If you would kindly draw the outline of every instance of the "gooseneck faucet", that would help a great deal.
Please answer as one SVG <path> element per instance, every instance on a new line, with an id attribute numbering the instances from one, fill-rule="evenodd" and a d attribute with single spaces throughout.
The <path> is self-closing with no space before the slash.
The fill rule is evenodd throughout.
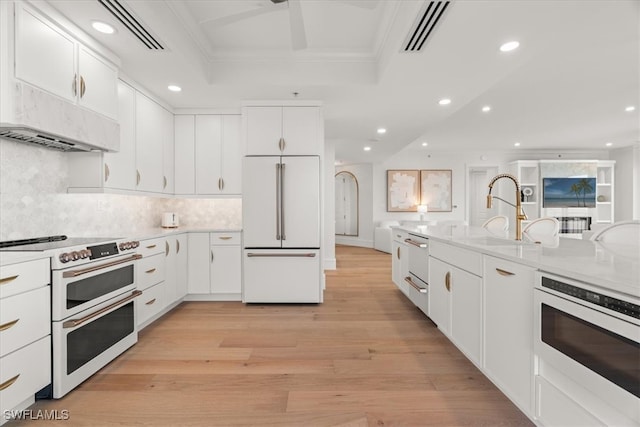
<path id="1" fill-rule="evenodd" d="M 522 221 L 527 219 L 522 207 L 521 202 L 523 197 L 521 191 L 519 182 L 513 175 L 507 174 L 499 174 L 492 178 L 488 186 L 489 188 L 489 192 L 487 196 L 487 209 L 492 208 L 492 198 L 496 198 L 505 202 L 516 208 L 516 233 L 515 240 L 522 241 Z M 514 182 L 516 189 L 516 204 L 514 205 L 496 196 L 492 196 L 491 193 L 494 183 L 502 178 L 509 178 Z"/>

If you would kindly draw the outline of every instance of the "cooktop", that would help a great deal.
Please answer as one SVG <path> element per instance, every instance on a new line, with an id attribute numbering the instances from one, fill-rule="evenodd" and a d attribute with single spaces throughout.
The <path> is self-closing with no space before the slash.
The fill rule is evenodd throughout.
<path id="1" fill-rule="evenodd" d="M 0 242 L 0 251 L 31 251 L 35 252 L 59 249 L 77 246 L 85 246 L 95 243 L 108 242 L 117 240 L 120 238 L 106 237 L 79 237 L 69 238 L 63 234 L 58 236 L 49 236 L 26 239 L 7 241 Z"/>

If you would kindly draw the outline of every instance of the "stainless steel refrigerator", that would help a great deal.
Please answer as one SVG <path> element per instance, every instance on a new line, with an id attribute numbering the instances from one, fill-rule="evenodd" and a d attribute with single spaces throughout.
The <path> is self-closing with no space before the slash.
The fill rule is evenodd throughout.
<path id="1" fill-rule="evenodd" d="M 243 163 L 243 301 L 247 303 L 322 303 L 320 253 L 320 160 L 318 156 L 246 156 Z"/>

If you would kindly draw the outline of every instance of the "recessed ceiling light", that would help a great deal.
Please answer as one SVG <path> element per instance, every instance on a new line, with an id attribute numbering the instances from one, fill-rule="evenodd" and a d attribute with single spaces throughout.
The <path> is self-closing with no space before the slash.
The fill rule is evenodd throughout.
<path id="1" fill-rule="evenodd" d="M 439 100 L 439 105 L 447 105 L 451 103 L 451 100 L 447 98 L 446 98 Z"/>
<path id="2" fill-rule="evenodd" d="M 422 146 L 424 147 L 428 146 L 428 143 L 426 142 L 422 142 Z"/>
<path id="3" fill-rule="evenodd" d="M 519 42 L 517 41 L 510 41 L 505 43 L 500 46 L 500 51 L 505 52 L 513 51 L 519 47 Z"/>
<path id="4" fill-rule="evenodd" d="M 515 147 L 519 147 L 521 145 L 520 142 L 515 142 L 514 145 Z"/>
<path id="5" fill-rule="evenodd" d="M 608 146 L 608 147 L 613 145 L 613 143 L 612 142 L 608 142 L 604 145 Z"/>
<path id="6" fill-rule="evenodd" d="M 377 131 L 378 134 L 385 134 L 387 130 L 384 128 L 378 128 Z"/>
<path id="7" fill-rule="evenodd" d="M 635 110 L 635 106 L 627 106 L 625 109 L 626 112 L 631 112 Z"/>
<path id="8" fill-rule="evenodd" d="M 181 87 L 180 87 L 176 85 L 170 85 L 167 87 L 169 91 L 176 92 L 180 92 L 182 90 Z"/>
<path id="9" fill-rule="evenodd" d="M 482 107 L 482 112 L 487 112 L 491 111 L 491 107 L 487 105 L 486 105 Z"/>
<path id="10" fill-rule="evenodd" d="M 370 146 L 366 146 L 362 149 L 364 149 L 364 151 L 371 151 L 371 147 Z"/>
<path id="11" fill-rule="evenodd" d="M 106 23 L 99 21 L 92 21 L 92 26 L 95 30 L 104 34 L 111 34 L 115 33 L 115 28 L 110 25 Z"/>

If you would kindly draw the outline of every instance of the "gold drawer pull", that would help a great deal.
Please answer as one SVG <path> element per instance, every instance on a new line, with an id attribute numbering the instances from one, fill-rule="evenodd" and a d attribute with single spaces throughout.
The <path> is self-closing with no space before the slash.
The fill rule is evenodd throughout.
<path id="1" fill-rule="evenodd" d="M 0 384 L 0 391 L 2 391 L 8 388 L 16 382 L 20 375 L 21 374 L 19 374 Z"/>
<path id="2" fill-rule="evenodd" d="M 445 286 L 448 292 L 449 291 L 450 293 L 451 285 L 451 273 L 449 272 L 447 272 L 445 276 Z"/>
<path id="3" fill-rule="evenodd" d="M 404 278 L 405 283 L 406 282 L 419 292 L 422 293 L 427 293 L 427 289 L 422 288 L 414 282 L 413 281 L 410 276 L 408 276 Z"/>
<path id="4" fill-rule="evenodd" d="M 152 245 L 146 246 L 147 249 L 152 249 L 156 247 L 158 245 L 154 244 Z"/>
<path id="5" fill-rule="evenodd" d="M 14 280 L 18 278 L 19 276 L 20 275 L 16 275 L 12 276 L 0 279 L 0 285 L 3 284 L 5 284 Z"/>
<path id="6" fill-rule="evenodd" d="M 227 240 L 232 239 L 232 236 L 219 236 L 221 237 L 217 237 L 222 240 Z"/>
<path id="7" fill-rule="evenodd" d="M 146 273 L 150 273 L 148 274 L 155 272 L 156 270 L 156 268 L 151 268 L 153 269 L 150 269 L 146 271 L 144 272 Z"/>
<path id="8" fill-rule="evenodd" d="M 502 269 L 496 268 L 496 270 L 500 275 L 505 276 L 512 276 L 516 274 Z"/>
<path id="9" fill-rule="evenodd" d="M 145 303 L 147 305 L 151 305 L 155 303 L 156 299 L 156 298 L 153 299 Z"/>
<path id="10" fill-rule="evenodd" d="M 0 326 L 0 331 L 4 331 L 9 329 L 15 325 L 20 319 L 19 318 L 1 325 Z"/>

